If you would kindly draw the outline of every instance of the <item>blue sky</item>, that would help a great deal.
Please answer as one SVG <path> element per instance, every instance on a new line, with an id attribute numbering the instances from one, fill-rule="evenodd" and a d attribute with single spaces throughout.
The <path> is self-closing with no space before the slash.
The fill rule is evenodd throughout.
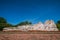
<path id="1" fill-rule="evenodd" d="M 54 20 L 56 23 L 59 19 L 60 21 L 60 0 L 0 0 L 0 16 L 5 18 L 6 19 L 8 23 L 15 24 L 17 24 L 23 21 L 29 20 L 30 21 L 34 23 L 36 23 L 40 21 L 44 22 L 45 21 L 49 19 L 50 21 L 51 19 Z"/>

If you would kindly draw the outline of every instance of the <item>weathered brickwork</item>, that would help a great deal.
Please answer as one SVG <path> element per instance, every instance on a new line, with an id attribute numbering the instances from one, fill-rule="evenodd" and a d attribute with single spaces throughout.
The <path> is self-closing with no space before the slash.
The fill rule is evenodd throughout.
<path id="1" fill-rule="evenodd" d="M 28 34 L 28 33 L 23 34 L 25 33 L 16 33 L 8 34 L 4 33 L 6 34 L 0 34 L 0 40 L 60 40 L 60 34 L 54 33 L 56 34 L 52 33 L 54 34 L 49 34 L 47 33 L 45 34 L 41 33 L 39 34 L 35 33 L 37 34 L 31 33 Z"/>

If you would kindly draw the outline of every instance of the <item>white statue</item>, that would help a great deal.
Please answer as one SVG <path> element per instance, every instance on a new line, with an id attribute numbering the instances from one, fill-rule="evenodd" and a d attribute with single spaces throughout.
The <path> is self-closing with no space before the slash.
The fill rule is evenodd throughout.
<path id="1" fill-rule="evenodd" d="M 25 25 L 19 26 L 16 28 L 10 29 L 12 28 L 5 28 L 5 30 L 9 30 L 7 29 L 12 30 L 22 30 L 23 31 L 34 30 L 47 31 L 58 31 L 58 29 L 56 25 L 53 20 L 47 20 L 44 24 L 41 22 L 38 23 L 33 25 Z"/>
<path id="2" fill-rule="evenodd" d="M 38 22 L 40 23 L 33 25 L 33 30 L 44 30 L 44 24 L 43 26 L 42 22 Z"/>
<path id="3" fill-rule="evenodd" d="M 58 31 L 57 27 L 53 20 L 47 20 L 44 25 L 45 25 L 45 29 L 48 31 Z"/>

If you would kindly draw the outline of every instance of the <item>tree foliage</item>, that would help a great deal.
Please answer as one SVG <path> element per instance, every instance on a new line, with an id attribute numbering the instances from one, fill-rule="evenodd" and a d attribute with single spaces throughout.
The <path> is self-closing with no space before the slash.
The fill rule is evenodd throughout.
<path id="1" fill-rule="evenodd" d="M 24 22 L 20 22 L 20 23 L 16 25 L 18 26 L 21 25 L 19 26 L 24 25 L 31 25 L 32 23 L 33 22 L 25 21 Z"/>
<path id="2" fill-rule="evenodd" d="M 13 25 L 9 23 L 6 23 L 6 27 L 13 27 Z"/>
<path id="3" fill-rule="evenodd" d="M 60 24 L 60 20 L 59 21 L 58 19 L 57 24 Z"/>
<path id="4" fill-rule="evenodd" d="M 0 17 L 0 23 L 7 23 L 6 19 L 2 17 Z"/>
<path id="5" fill-rule="evenodd" d="M 60 30 L 60 20 L 56 22 L 58 23 L 56 24 L 58 29 Z"/>
<path id="6" fill-rule="evenodd" d="M 3 30 L 3 29 L 6 25 L 7 22 L 6 19 L 5 19 L 2 17 L 0 17 L 0 31 Z"/>

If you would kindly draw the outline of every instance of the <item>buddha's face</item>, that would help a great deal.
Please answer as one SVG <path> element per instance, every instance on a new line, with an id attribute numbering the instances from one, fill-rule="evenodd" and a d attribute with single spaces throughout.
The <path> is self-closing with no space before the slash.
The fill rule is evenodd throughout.
<path id="1" fill-rule="evenodd" d="M 47 24 L 52 24 L 52 21 L 48 21 L 48 22 L 45 23 Z"/>

